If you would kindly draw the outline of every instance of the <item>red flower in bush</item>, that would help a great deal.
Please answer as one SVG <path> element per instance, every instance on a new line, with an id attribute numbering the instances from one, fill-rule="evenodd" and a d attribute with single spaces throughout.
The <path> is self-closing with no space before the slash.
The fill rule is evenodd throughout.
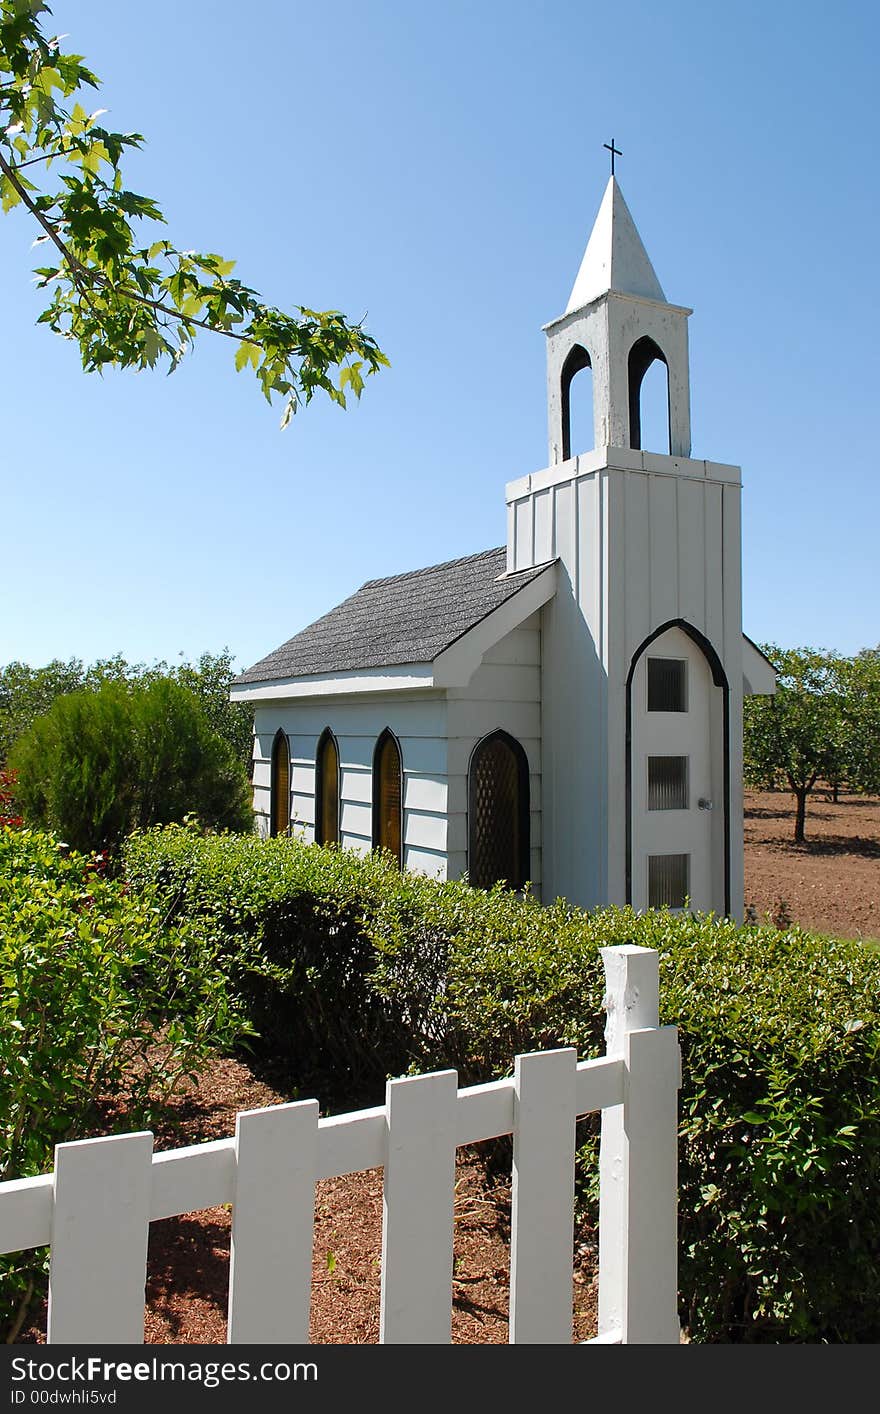
<path id="1" fill-rule="evenodd" d="M 19 828 L 23 826 L 23 818 L 16 812 L 14 798 L 15 786 L 17 777 L 15 772 L 0 768 L 0 827 Z"/>

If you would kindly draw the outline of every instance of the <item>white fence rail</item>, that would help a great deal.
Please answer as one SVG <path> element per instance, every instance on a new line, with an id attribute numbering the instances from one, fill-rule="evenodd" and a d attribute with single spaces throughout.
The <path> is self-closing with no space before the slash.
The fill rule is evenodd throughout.
<path id="1" fill-rule="evenodd" d="M 59 1144 L 53 1174 L 0 1184 L 0 1253 L 51 1245 L 48 1342 L 63 1344 L 141 1344 L 149 1222 L 227 1203 L 233 1210 L 227 1339 L 234 1344 L 307 1343 L 316 1181 L 380 1166 L 384 1168 L 380 1341 L 387 1343 L 450 1343 L 455 1147 L 507 1134 L 513 1135 L 509 1342 L 571 1344 L 575 1118 L 600 1110 L 599 1343 L 677 1343 L 677 1095 L 681 1072 L 676 1028 L 658 1026 L 658 965 L 655 951 L 625 945 L 601 950 L 606 974 L 607 1056 L 578 1064 L 574 1048 L 518 1056 L 513 1077 L 459 1091 L 454 1070 L 389 1081 L 385 1106 L 321 1120 L 314 1100 L 238 1114 L 234 1137 L 154 1155 L 149 1132 Z"/>

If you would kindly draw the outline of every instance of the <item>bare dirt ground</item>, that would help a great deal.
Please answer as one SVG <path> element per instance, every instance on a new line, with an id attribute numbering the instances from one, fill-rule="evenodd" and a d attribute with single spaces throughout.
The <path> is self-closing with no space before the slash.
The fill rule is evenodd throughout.
<path id="1" fill-rule="evenodd" d="M 781 793 L 748 792 L 745 810 L 745 897 L 760 919 L 784 913 L 806 928 L 845 937 L 880 939 L 880 800 L 845 795 L 837 806 L 822 796 L 814 797 L 808 809 L 805 844 L 793 844 L 793 798 Z M 378 1340 L 382 1197 L 381 1170 L 320 1182 L 316 1198 L 311 1340 L 316 1343 L 370 1343 Z M 147 1344 L 224 1343 L 231 1215 L 228 1208 L 218 1208 L 156 1223 L 151 1228 L 145 1320 Z M 510 1185 L 487 1179 L 475 1151 L 460 1151 L 455 1201 L 455 1251 L 452 1328 L 456 1343 L 503 1343 L 507 1341 Z M 289 1097 L 260 1081 L 238 1060 L 220 1059 L 204 1074 L 198 1086 L 179 1099 L 167 1133 L 156 1136 L 159 1149 L 232 1134 L 237 1111 L 281 1102 Z M 575 1340 L 587 1339 L 596 1332 L 596 1234 L 583 1230 L 577 1237 L 573 1297 Z M 18 1339 L 25 1344 L 45 1341 L 44 1308 Z"/>
<path id="2" fill-rule="evenodd" d="M 794 844 L 794 797 L 780 792 L 747 792 L 745 802 L 745 900 L 753 906 L 761 922 L 767 914 L 775 914 L 783 900 L 792 920 L 807 929 L 842 937 L 880 939 L 880 799 L 842 794 L 838 804 L 832 804 L 829 791 L 818 791 L 808 801 L 804 844 Z"/>

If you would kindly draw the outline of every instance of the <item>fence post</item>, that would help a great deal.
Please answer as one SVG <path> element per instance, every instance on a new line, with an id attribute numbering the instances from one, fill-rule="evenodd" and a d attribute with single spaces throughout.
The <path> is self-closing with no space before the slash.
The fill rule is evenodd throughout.
<path id="1" fill-rule="evenodd" d="M 381 1282 L 380 1343 L 427 1344 L 451 1344 L 451 1323 L 457 1092 L 457 1073 L 453 1070 L 388 1081 L 386 1107 L 388 1131 L 385 1171 Z"/>
<path id="2" fill-rule="evenodd" d="M 606 978 L 606 1053 L 623 1058 L 626 1068 L 623 1105 L 602 1111 L 600 1158 L 599 1285 L 599 1337 L 619 1331 L 623 1343 L 677 1343 L 680 1335 L 677 1314 L 677 1091 L 681 1080 L 676 1028 L 659 1028 L 659 970 L 656 950 L 626 945 L 601 949 Z"/>
<path id="3" fill-rule="evenodd" d="M 51 1240 L 47 1342 L 53 1344 L 143 1344 L 144 1335 L 145 1280 L 150 1207 L 153 1136 L 149 1131 L 59 1144 L 55 1150 L 54 1205 Z"/>
<path id="4" fill-rule="evenodd" d="M 572 1344 L 572 1268 L 577 1051 L 572 1047 L 552 1051 L 518 1055 L 515 1061 L 514 1143 L 511 1223 L 509 1343 Z"/>

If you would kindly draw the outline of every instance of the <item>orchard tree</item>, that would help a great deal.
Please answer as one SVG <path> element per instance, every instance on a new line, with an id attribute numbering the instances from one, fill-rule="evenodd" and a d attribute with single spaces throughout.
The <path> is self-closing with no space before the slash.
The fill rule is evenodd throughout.
<path id="1" fill-rule="evenodd" d="M 88 91 L 98 89 L 100 82 L 77 54 L 62 52 L 60 40 L 45 33 L 42 22 L 52 13 L 43 0 L 0 0 L 0 200 L 4 211 L 22 207 L 35 221 L 45 261 L 36 270 L 38 285 L 50 298 L 39 320 L 78 344 L 85 371 L 99 371 L 108 366 L 143 369 L 164 361 L 173 372 L 203 330 L 233 341 L 235 369 L 252 369 L 266 400 L 282 399 L 282 427 L 319 389 L 344 408 L 348 391 L 359 398 L 367 375 L 388 361 L 361 323 L 351 323 L 338 311 L 317 312 L 300 305 L 290 314 L 265 303 L 260 295 L 232 275 L 235 263 L 216 254 L 181 250 L 157 231 L 165 221 L 155 200 L 126 188 L 121 167 L 125 154 L 143 143 L 141 134 L 110 131 L 98 122 L 104 110 L 90 111 Z"/>
<path id="2" fill-rule="evenodd" d="M 880 649 L 865 649 L 846 661 L 845 690 L 843 695 L 845 779 L 853 790 L 873 795 L 880 794 Z"/>
<path id="3" fill-rule="evenodd" d="M 747 784 L 760 788 L 775 788 L 785 784 L 796 799 L 795 842 L 804 842 L 807 799 L 819 780 L 841 780 L 847 758 L 845 743 L 846 722 L 843 707 L 846 660 L 808 648 L 783 650 L 773 645 L 762 645 L 762 650 L 777 668 L 777 686 L 774 696 L 749 696 L 744 701 L 744 773 Z"/>

